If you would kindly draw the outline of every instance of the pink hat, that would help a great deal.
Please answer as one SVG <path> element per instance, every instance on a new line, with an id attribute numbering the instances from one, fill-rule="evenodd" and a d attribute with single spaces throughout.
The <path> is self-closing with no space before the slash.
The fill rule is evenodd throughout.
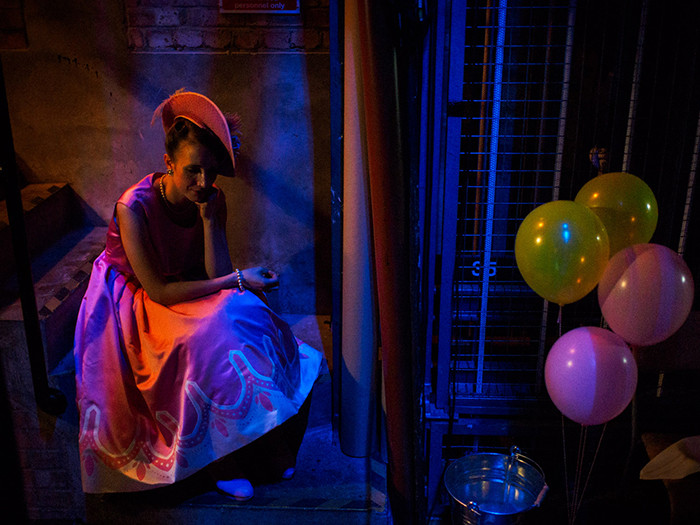
<path id="1" fill-rule="evenodd" d="M 168 98 L 155 110 L 152 122 L 153 123 L 160 112 L 164 129 L 166 133 L 172 126 L 176 118 L 181 117 L 186 118 L 201 128 L 209 129 L 220 139 L 230 156 L 234 170 L 236 164 L 234 147 L 231 135 L 231 126 L 236 128 L 238 124 L 238 116 L 225 116 L 215 104 L 208 98 L 198 93 L 179 90 Z M 236 136 L 236 146 L 240 145 Z"/>

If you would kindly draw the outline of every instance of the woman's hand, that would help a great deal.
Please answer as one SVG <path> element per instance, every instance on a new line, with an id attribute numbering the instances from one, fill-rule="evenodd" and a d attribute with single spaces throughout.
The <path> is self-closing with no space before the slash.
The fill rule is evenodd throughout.
<path id="1" fill-rule="evenodd" d="M 198 207 L 200 215 L 204 222 L 208 222 L 215 218 L 218 208 L 218 191 L 216 187 L 208 187 L 209 194 L 204 201 L 195 203 Z"/>
<path id="2" fill-rule="evenodd" d="M 279 275 L 272 270 L 265 267 L 253 267 L 241 271 L 241 275 L 243 279 L 245 288 L 255 291 L 267 291 L 279 287 Z"/>

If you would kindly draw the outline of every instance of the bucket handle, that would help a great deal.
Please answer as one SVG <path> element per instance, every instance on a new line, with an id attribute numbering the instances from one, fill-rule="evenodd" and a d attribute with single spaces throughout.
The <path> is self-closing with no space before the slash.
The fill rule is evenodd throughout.
<path id="1" fill-rule="evenodd" d="M 523 455 L 520 449 L 516 445 L 512 445 L 510 449 L 511 458 L 517 459 L 524 462 L 532 467 L 540 473 L 544 480 L 544 473 L 541 467 L 533 460 L 527 456 Z"/>
<path id="2" fill-rule="evenodd" d="M 545 483 L 542 488 L 533 504 L 533 507 L 539 507 L 546 494 L 547 493 L 549 488 L 547 484 Z"/>
<path id="3" fill-rule="evenodd" d="M 478 517 L 482 516 L 480 510 L 479 512 L 479 507 L 477 502 L 473 501 L 469 501 L 466 505 L 467 509 Z"/>
<path id="4" fill-rule="evenodd" d="M 542 476 L 544 481 L 544 473 L 540 466 L 535 462 L 528 457 L 522 454 L 519 448 L 514 444 L 510 449 L 510 453 L 512 458 L 518 459 L 528 464 L 537 470 Z M 532 506 L 533 507 L 539 507 L 541 503 L 549 489 L 549 488 L 545 481 L 539 493 Z"/>

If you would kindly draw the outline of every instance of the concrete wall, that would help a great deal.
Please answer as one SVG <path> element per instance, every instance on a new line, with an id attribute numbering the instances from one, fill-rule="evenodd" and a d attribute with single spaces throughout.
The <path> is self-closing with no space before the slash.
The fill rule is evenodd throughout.
<path id="1" fill-rule="evenodd" d="M 280 290 L 271 294 L 271 305 L 284 314 L 330 314 L 330 213 L 329 58 L 327 44 L 327 0 L 302 1 L 302 15 L 259 15 L 219 14 L 217 0 L 130 0 L 107 2 L 76 0 L 57 2 L 26 0 L 24 4 L 28 49 L 1 53 L 16 151 L 23 177 L 29 182 L 68 181 L 95 213 L 96 220 L 106 222 L 120 193 L 148 173 L 163 169 L 163 130 L 158 124 L 151 126 L 152 111 L 167 96 L 181 87 L 207 94 L 225 111 L 240 113 L 243 121 L 243 143 L 237 178 L 218 180 L 227 197 L 230 214 L 228 228 L 233 261 L 236 266 L 270 265 L 282 273 Z"/>

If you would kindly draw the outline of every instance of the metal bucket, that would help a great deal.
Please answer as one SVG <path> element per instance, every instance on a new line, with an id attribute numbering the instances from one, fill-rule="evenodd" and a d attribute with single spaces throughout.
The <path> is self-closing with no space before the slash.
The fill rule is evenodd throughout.
<path id="1" fill-rule="evenodd" d="M 452 499 L 452 515 L 454 525 L 485 525 L 518 524 L 522 513 L 540 504 L 548 489 L 541 469 L 536 463 L 520 453 L 518 447 L 512 447 L 510 455 L 491 453 L 481 453 L 465 456 L 455 461 L 446 469 L 444 481 L 446 488 Z"/>

